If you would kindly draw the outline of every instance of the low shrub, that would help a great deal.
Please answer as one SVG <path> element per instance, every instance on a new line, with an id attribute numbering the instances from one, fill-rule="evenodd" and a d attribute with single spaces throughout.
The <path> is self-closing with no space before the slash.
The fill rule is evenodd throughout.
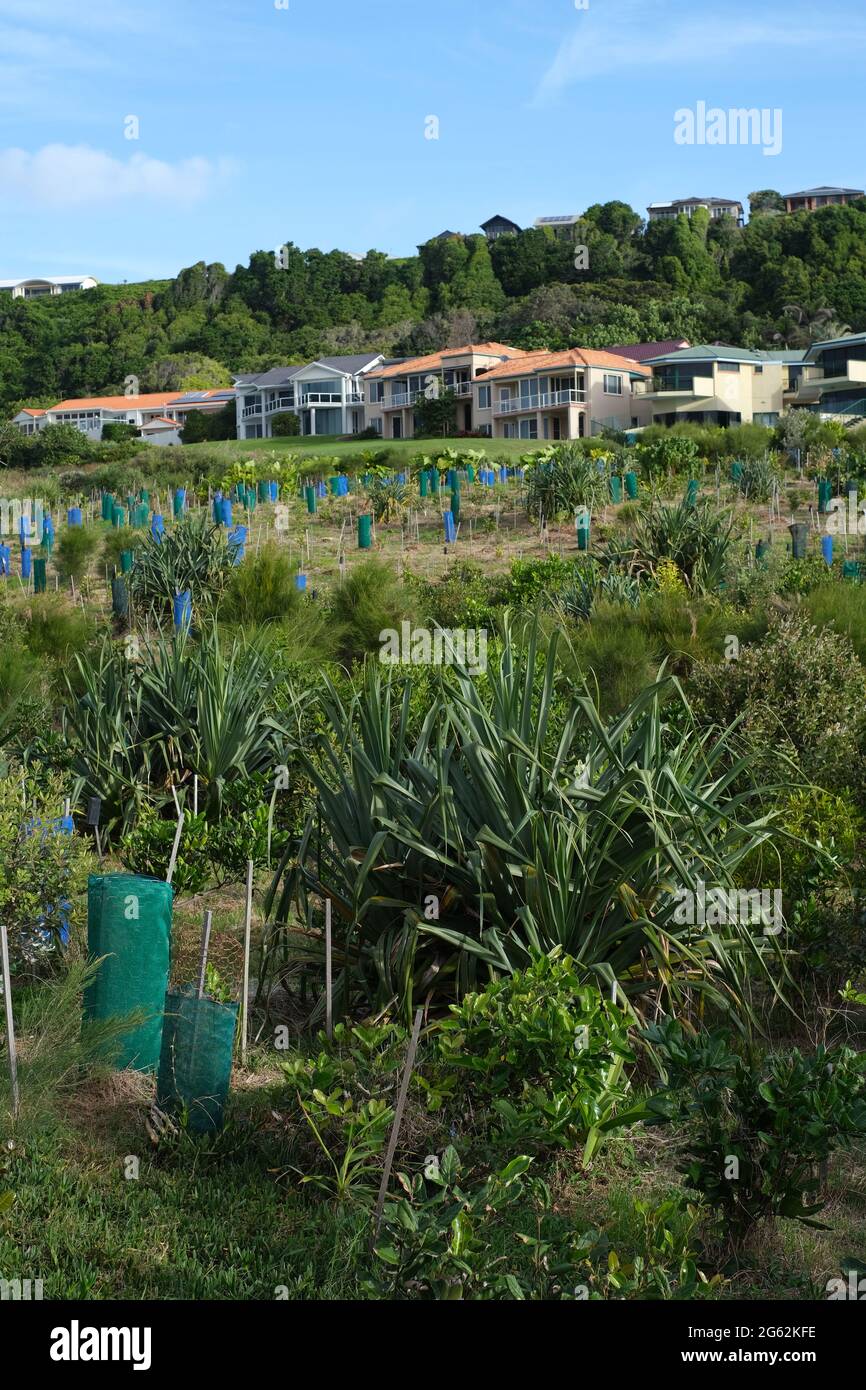
<path id="1" fill-rule="evenodd" d="M 571 958 L 538 957 L 527 969 L 490 983 L 483 991 L 468 995 L 460 1005 L 453 1006 L 439 1033 L 439 1050 L 444 1067 L 456 1070 L 459 1083 L 476 1108 L 482 1100 L 489 1105 L 508 1145 L 528 1146 L 529 1151 L 578 1142 L 585 1145 L 585 1162 L 590 1159 L 601 1136 L 600 1126 L 609 1125 L 628 1088 L 623 1073 L 624 1064 L 634 1060 L 628 1044 L 629 1017 L 601 995 L 596 985 L 586 984 Z"/>
<path id="2" fill-rule="evenodd" d="M 341 660 L 349 662 L 379 651 L 381 647 L 380 632 L 391 629 L 399 631 L 402 621 L 413 619 L 417 611 L 417 600 L 409 588 L 401 583 L 392 567 L 386 562 L 372 558 L 356 564 L 343 582 L 332 591 L 329 607 L 334 628 L 337 653 Z"/>
<path id="3" fill-rule="evenodd" d="M 823 1206 L 818 1169 L 838 1149 L 866 1136 L 866 1056 L 847 1048 L 819 1049 L 805 1056 L 796 1049 L 786 1055 L 739 1055 L 731 1049 L 729 1036 L 718 1032 L 688 1036 L 679 1021 L 669 1019 L 649 1027 L 643 1035 L 668 1073 L 666 1089 L 648 1104 L 660 1123 L 674 1119 L 686 1126 L 685 1138 L 678 1145 L 684 1182 L 714 1211 L 718 1235 L 738 1246 L 766 1219 L 787 1217 L 808 1225 L 820 1225 L 813 1217 Z"/>
<path id="4" fill-rule="evenodd" d="M 94 529 L 83 527 L 68 527 L 62 532 L 54 553 L 55 564 L 62 579 L 73 580 L 79 587 L 88 570 L 99 545 L 99 537 Z"/>

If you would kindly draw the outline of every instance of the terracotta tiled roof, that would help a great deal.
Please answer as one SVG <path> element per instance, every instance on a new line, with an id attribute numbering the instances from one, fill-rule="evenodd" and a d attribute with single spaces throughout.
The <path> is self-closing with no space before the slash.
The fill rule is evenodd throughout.
<path id="1" fill-rule="evenodd" d="M 605 351 L 580 348 L 575 348 L 559 352 L 539 352 L 526 354 L 517 361 L 499 364 L 479 376 L 477 380 L 482 383 L 492 379 L 531 375 L 551 370 L 578 367 L 596 367 L 629 372 L 650 377 L 651 371 L 634 361 Z"/>
<path id="2" fill-rule="evenodd" d="M 440 369 L 451 359 L 472 354 L 484 356 L 516 358 L 526 356 L 523 350 L 495 342 L 489 342 L 480 344 L 472 344 L 457 348 L 447 349 L 439 352 L 416 358 L 373 371 L 367 374 L 366 379 L 389 378 L 394 377 L 399 378 L 408 374 L 415 374 Z"/>
<path id="3" fill-rule="evenodd" d="M 148 393 L 131 396 L 119 396 L 73 399 L 64 400 L 51 407 L 51 411 L 92 410 L 122 410 L 165 406 L 187 395 L 187 392 L 175 391 L 169 392 Z"/>
<path id="4" fill-rule="evenodd" d="M 163 407 L 173 403 L 182 401 L 190 405 L 202 404 L 212 400 L 217 401 L 226 400 L 235 393 L 228 388 L 214 388 L 205 390 L 168 391 L 119 396 L 67 399 L 50 407 L 50 411 L 97 410 L 121 411 L 140 408 L 147 409 Z"/>

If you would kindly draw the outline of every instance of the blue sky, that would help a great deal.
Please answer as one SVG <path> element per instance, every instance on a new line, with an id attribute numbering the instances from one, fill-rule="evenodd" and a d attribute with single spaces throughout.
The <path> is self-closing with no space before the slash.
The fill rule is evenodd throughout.
<path id="1" fill-rule="evenodd" d="M 284 242 L 364 253 L 371 246 L 399 256 L 446 227 L 467 232 L 498 211 L 527 226 L 539 215 L 579 212 L 593 202 L 621 197 L 642 212 L 650 201 L 692 194 L 745 197 L 752 188 L 797 189 L 824 182 L 866 187 L 862 86 L 866 39 L 866 9 L 861 0 L 811 0 L 589 0 L 585 10 L 570 0 L 144 0 L 0 0 L 0 277 L 81 271 L 110 282 L 168 275 L 201 258 L 233 267 L 255 250 Z M 783 151 L 769 158 L 754 146 L 684 146 L 674 143 L 674 113 L 701 101 L 710 106 L 782 109 Z M 438 139 L 425 139 L 430 117 L 438 119 Z"/>

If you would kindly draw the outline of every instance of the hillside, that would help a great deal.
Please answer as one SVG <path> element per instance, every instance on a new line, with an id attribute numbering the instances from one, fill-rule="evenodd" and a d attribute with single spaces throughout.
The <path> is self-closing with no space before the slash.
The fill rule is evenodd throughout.
<path id="1" fill-rule="evenodd" d="M 121 390 L 128 375 L 137 376 L 142 390 L 227 384 L 232 373 L 315 356 L 375 349 L 391 354 L 413 353 L 479 338 L 496 338 L 523 347 L 609 344 L 682 335 L 694 341 L 724 341 L 745 346 L 794 346 L 866 326 L 866 201 L 792 216 L 760 214 L 741 229 L 729 218 L 710 224 L 706 212 L 647 225 L 624 202 L 590 206 L 577 230 L 587 256 L 576 258 L 574 244 L 533 228 L 488 245 L 483 235 L 433 238 L 414 257 L 394 259 L 373 249 L 361 263 L 344 253 L 285 246 L 281 269 L 272 251 L 257 251 L 231 274 L 221 264 L 196 263 L 171 280 L 112 286 L 27 303 L 9 300 L 0 305 L 0 405 L 9 416 L 23 403 L 46 404 L 61 398 Z"/>

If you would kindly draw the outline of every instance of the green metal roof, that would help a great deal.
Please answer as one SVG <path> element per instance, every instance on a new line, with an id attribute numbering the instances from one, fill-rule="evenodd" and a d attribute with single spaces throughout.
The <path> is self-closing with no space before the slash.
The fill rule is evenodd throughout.
<path id="1" fill-rule="evenodd" d="M 649 365 L 673 362 L 739 362 L 760 365 L 766 362 L 801 362 L 805 354 L 802 350 L 778 351 L 754 350 L 725 345 L 696 345 L 646 360 L 645 365 Z"/>

